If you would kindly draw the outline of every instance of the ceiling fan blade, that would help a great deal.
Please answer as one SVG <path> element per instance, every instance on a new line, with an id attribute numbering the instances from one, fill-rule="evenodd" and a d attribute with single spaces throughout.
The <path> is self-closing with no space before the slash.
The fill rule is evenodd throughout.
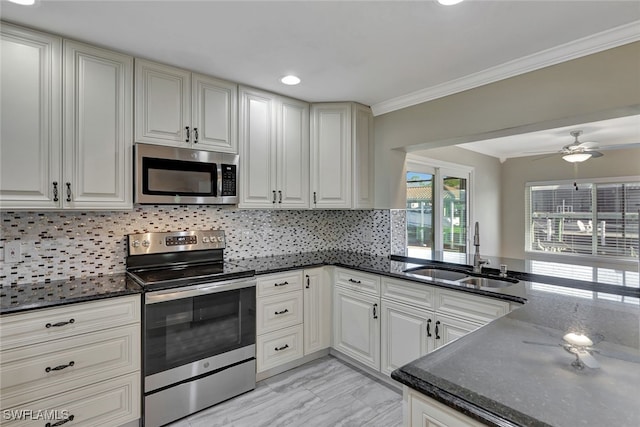
<path id="1" fill-rule="evenodd" d="M 584 150 L 584 154 L 585 153 L 591 154 L 591 158 L 593 158 L 602 157 L 603 155 L 604 154 L 598 151 L 592 150 Z"/>
<path id="2" fill-rule="evenodd" d="M 558 156 L 561 154 L 559 153 L 553 153 L 551 154 L 543 155 L 533 159 L 530 160 L 532 161 L 536 161 L 541 160 L 552 157 Z"/>
<path id="3" fill-rule="evenodd" d="M 629 144 L 621 144 L 607 145 L 595 147 L 592 147 L 599 151 L 610 150 L 622 149 L 631 148 L 638 148 L 640 147 L 640 143 L 633 143 Z"/>

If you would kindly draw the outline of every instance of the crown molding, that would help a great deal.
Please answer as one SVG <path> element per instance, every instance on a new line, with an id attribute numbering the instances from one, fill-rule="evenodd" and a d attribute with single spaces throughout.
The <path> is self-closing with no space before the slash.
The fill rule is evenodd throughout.
<path id="1" fill-rule="evenodd" d="M 610 49 L 640 40 L 640 21 L 633 22 L 579 39 L 483 70 L 479 72 L 401 96 L 377 103 L 371 106 L 374 116 L 380 115 L 450 95 L 536 70 Z"/>

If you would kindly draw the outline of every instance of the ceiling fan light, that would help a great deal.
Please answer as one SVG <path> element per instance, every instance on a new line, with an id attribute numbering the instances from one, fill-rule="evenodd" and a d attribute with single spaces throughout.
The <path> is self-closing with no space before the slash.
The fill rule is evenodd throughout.
<path id="1" fill-rule="evenodd" d="M 567 154 L 562 157 L 565 161 L 572 163 L 582 162 L 587 160 L 593 156 L 589 153 L 570 153 L 572 154 Z"/>

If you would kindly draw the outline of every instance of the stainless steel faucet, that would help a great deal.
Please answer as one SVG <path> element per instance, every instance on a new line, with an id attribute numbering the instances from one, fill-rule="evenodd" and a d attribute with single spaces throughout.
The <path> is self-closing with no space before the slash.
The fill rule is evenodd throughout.
<path id="1" fill-rule="evenodd" d="M 489 260 L 481 258 L 480 252 L 479 233 L 479 224 L 476 220 L 475 225 L 474 238 L 475 254 L 474 252 L 473 268 L 473 273 L 482 273 L 482 266 L 485 264 L 489 264 Z"/>

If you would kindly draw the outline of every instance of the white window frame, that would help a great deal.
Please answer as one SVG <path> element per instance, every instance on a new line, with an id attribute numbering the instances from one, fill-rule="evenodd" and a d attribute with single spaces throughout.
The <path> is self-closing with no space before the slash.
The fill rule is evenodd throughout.
<path id="1" fill-rule="evenodd" d="M 442 204 L 442 176 L 455 176 L 468 179 L 468 190 L 466 193 L 467 211 L 467 218 L 468 222 L 467 226 L 466 253 L 470 253 L 471 231 L 471 224 L 475 223 L 474 210 L 474 202 L 475 186 L 474 173 L 475 169 L 472 167 L 434 159 L 427 158 L 411 154 L 407 154 L 405 162 L 404 180 L 406 183 L 406 173 L 410 171 L 413 172 L 428 173 L 434 175 L 433 196 L 434 228 L 433 256 L 443 253 Z M 405 254 L 407 253 L 408 247 L 405 243 Z M 406 191 L 405 193 L 405 207 L 406 205 Z M 405 237 L 405 242 L 409 240 Z"/>

